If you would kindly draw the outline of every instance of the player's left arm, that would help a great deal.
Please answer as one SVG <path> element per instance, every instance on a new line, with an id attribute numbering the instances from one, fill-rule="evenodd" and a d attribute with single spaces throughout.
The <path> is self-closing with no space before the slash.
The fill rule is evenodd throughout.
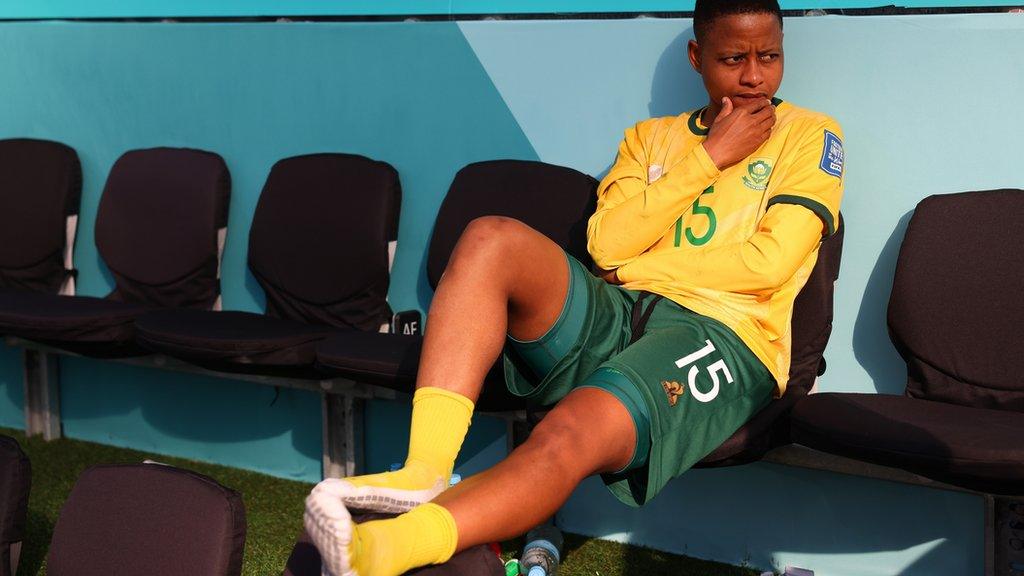
<path id="1" fill-rule="evenodd" d="M 841 127 L 833 120 L 826 118 L 805 128 L 802 141 L 796 152 L 793 167 L 779 185 L 775 187 L 767 203 L 768 208 L 781 204 L 801 206 L 817 215 L 822 221 L 825 235 L 831 235 L 838 224 L 839 208 L 843 193 L 845 157 Z"/>
<path id="2" fill-rule="evenodd" d="M 775 291 L 788 281 L 815 249 L 823 237 L 834 233 L 843 189 L 843 168 L 842 135 L 837 123 L 829 120 L 809 130 L 795 153 L 793 168 L 775 188 L 756 232 L 745 241 L 688 254 L 684 258 L 672 250 L 645 254 L 619 270 L 619 278 L 625 282 L 631 281 L 630 268 L 645 270 L 644 277 L 650 279 L 650 270 L 670 270 L 673 277 L 687 279 L 695 285 L 733 292 L 758 294 Z"/>

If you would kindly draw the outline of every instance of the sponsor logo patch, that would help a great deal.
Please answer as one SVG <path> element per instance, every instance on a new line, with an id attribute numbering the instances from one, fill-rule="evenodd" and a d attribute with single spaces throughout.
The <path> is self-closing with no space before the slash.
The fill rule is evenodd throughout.
<path id="1" fill-rule="evenodd" d="M 820 163 L 821 170 L 829 174 L 838 178 L 842 178 L 844 159 L 844 151 L 842 142 L 837 135 L 825 129 L 824 134 L 824 143 L 823 154 Z"/>
<path id="2" fill-rule="evenodd" d="M 685 394 L 686 389 L 681 383 L 674 381 L 662 381 L 662 385 L 668 397 L 670 406 L 674 407 L 677 403 L 679 397 Z"/>
<path id="3" fill-rule="evenodd" d="M 763 192 L 766 188 L 773 169 L 772 160 L 768 158 L 756 158 L 747 166 L 748 174 L 742 177 L 744 185 L 751 189 Z"/>

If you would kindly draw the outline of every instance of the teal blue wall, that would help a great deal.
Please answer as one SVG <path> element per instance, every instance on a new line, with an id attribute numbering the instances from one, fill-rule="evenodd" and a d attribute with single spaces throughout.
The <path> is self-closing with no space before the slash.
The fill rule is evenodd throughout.
<path id="1" fill-rule="evenodd" d="M 100 18 L 123 17 L 196 17 L 314 15 L 333 16 L 396 15 L 456 15 L 533 13 L 666 12 L 692 11 L 695 0 L 352 0 L 327 3 L 317 0 L 216 0 L 93 0 L 86 2 L 79 0 L 51 0 L 45 3 L 27 0 L 9 0 L 0 5 L 0 18 Z M 843 8 L 869 8 L 894 4 L 903 7 L 1015 6 L 1021 2 L 1014 0 L 780 0 L 783 9 Z"/>
<path id="2" fill-rule="evenodd" d="M 537 158 L 600 175 L 607 169 L 623 129 L 642 117 L 679 112 L 703 104 L 701 87 L 685 62 L 683 47 L 690 34 L 688 20 L 637 20 L 358 24 L 328 23 L 196 24 L 0 23 L 0 135 L 57 138 L 79 149 L 86 177 L 77 259 L 82 293 L 101 296 L 111 285 L 92 242 L 92 225 L 104 177 L 118 154 L 134 146 L 187 145 L 215 150 L 225 157 L 235 181 L 223 279 L 226 309 L 260 310 L 263 296 L 244 269 L 245 241 L 256 196 L 271 164 L 282 156 L 323 150 L 353 151 L 393 163 L 401 174 L 404 191 L 401 236 L 390 299 L 396 308 L 426 308 L 431 294 L 423 279 L 424 251 L 434 214 L 453 173 L 467 162 L 491 158 Z M 1024 87 L 1024 16 L 1005 15 L 795 18 L 786 23 L 787 74 L 780 96 L 832 114 L 844 125 L 848 158 L 845 214 L 849 225 L 824 389 L 898 393 L 904 371 L 885 334 L 884 313 L 897 248 L 908 213 L 929 193 L 1024 185 L 1017 166 L 1024 119 L 1014 110 Z M 768 465 L 686 474 L 645 510 L 627 510 L 587 483 L 564 510 L 561 521 L 571 529 L 726 561 L 805 566 L 824 576 L 903 575 L 971 576 L 981 573 L 982 502 L 977 497 Z M 313 394 L 283 391 L 276 401 L 270 388 L 82 360 L 65 360 L 62 402 L 68 435 L 211 460 L 310 480 L 318 471 L 320 406 Z M 368 413 L 368 462 L 374 470 L 401 458 L 407 406 L 374 402 Z M 0 348 L 0 424 L 21 422 L 20 374 L 16 351 Z M 475 470 L 501 454 L 500 425 L 481 418 L 464 458 L 464 470 Z"/>
<path id="3" fill-rule="evenodd" d="M 733 563 L 781 571 L 788 565 L 810 569 L 818 576 L 983 576 L 983 539 L 984 517 L 981 498 L 967 494 L 928 489 L 889 482 L 769 464 L 758 464 L 723 470 L 692 470 L 669 484 L 664 492 L 642 509 L 625 509 L 596 478 L 585 481 L 558 516 L 560 526 L 565 530 Z"/>
<path id="4" fill-rule="evenodd" d="M 24 428 L 24 419 L 23 408 L 24 400 L 21 367 L 21 354 L 20 350 L 0 344 L 0 426 L 12 428 Z"/>
<path id="5" fill-rule="evenodd" d="M 77 149 L 83 162 L 84 187 L 76 257 L 80 294 L 103 296 L 113 283 L 93 244 L 93 224 L 104 180 L 115 158 L 127 149 L 162 145 L 199 147 L 222 153 L 231 171 L 233 188 L 222 283 L 225 309 L 262 311 L 263 295 L 244 265 L 248 227 L 260 189 L 273 162 L 283 157 L 318 151 L 354 152 L 390 162 L 400 171 L 403 187 L 403 214 L 391 298 L 394 309 L 425 308 L 432 294 L 425 281 L 423 252 L 436 210 L 455 172 L 466 163 L 493 158 L 536 159 L 535 153 L 456 24 L 227 24 L 205 25 L 149 24 L 84 24 L 51 22 L 0 24 L 0 92 L 5 105 L 0 110 L 0 137 L 21 135 L 62 140 Z M 69 436 L 250 467 L 286 477 L 315 480 L 320 474 L 320 410 L 316 394 L 286 391 L 271 407 L 271 388 L 92 361 L 63 359 L 62 364 L 64 429 Z M 22 425 L 20 369 L 16 352 L 0 348 L 0 424 Z M 372 418 L 368 426 L 404 445 L 406 438 L 385 418 Z M 481 451 L 496 441 L 493 420 L 473 437 Z M 382 467 L 401 458 L 370 453 L 368 464 Z"/>

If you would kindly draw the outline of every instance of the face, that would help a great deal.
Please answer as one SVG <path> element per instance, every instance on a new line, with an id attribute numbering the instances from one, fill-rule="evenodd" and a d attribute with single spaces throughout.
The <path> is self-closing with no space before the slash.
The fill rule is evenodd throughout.
<path id="1" fill-rule="evenodd" d="M 714 21 L 700 44 L 690 40 L 688 51 L 690 61 L 695 70 L 701 75 L 711 103 L 709 111 L 712 119 L 716 116 L 723 97 L 729 97 L 735 106 L 742 106 L 774 96 L 782 82 L 784 63 L 782 42 L 783 36 L 781 25 L 774 15 L 762 13 L 723 16 Z"/>

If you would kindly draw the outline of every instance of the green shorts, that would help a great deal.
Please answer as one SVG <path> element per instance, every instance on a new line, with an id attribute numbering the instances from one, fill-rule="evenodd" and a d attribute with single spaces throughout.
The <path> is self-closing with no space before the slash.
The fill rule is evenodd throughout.
<path id="1" fill-rule="evenodd" d="M 505 350 L 505 373 L 509 391 L 540 405 L 553 405 L 577 387 L 597 387 L 612 393 L 630 411 L 637 429 L 637 446 L 632 463 L 619 472 L 602 476 L 613 494 L 625 503 L 639 507 L 654 497 L 670 479 L 684 472 L 730 437 L 734 431 L 771 401 L 776 385 L 774 378 L 736 334 L 721 322 L 697 314 L 663 297 L 654 306 L 642 336 L 631 344 L 633 307 L 643 293 L 609 284 L 589 273 L 582 264 L 567 255 L 570 271 L 569 291 L 561 314 L 550 330 L 536 341 L 524 342 L 510 338 Z"/>

